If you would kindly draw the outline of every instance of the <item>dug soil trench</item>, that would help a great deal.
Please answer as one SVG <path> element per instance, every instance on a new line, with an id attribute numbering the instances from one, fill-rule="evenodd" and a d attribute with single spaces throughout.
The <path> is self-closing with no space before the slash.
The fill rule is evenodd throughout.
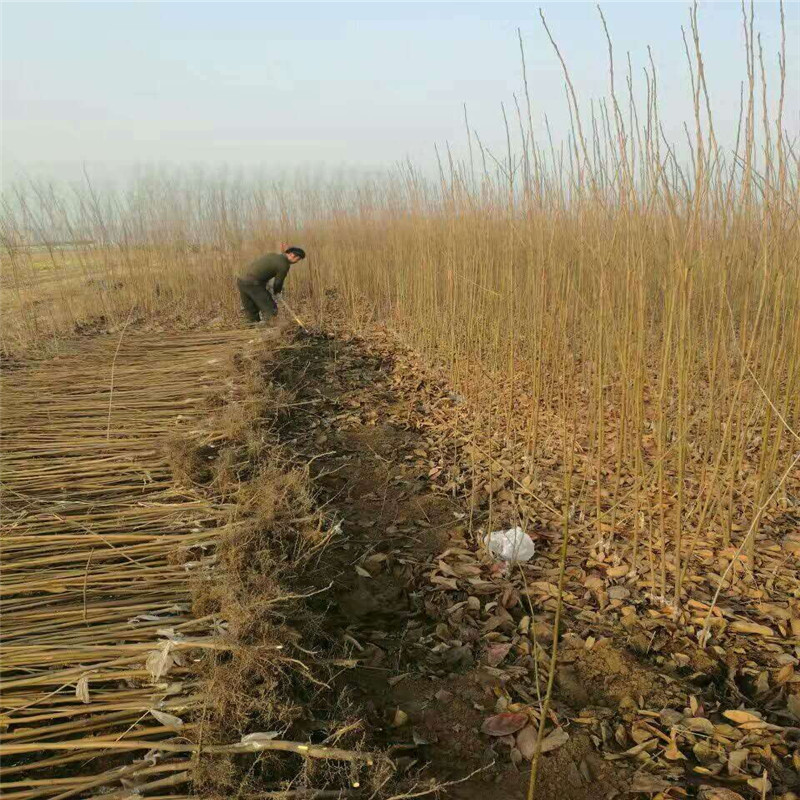
<path id="1" fill-rule="evenodd" d="M 488 718 L 510 708 L 523 713 L 537 705 L 533 660 L 529 654 L 537 631 L 546 647 L 552 633 L 547 612 L 530 626 L 530 608 L 506 577 L 504 567 L 476 555 L 475 540 L 469 535 L 467 507 L 432 491 L 427 472 L 416 465 L 414 451 L 422 446 L 419 423 L 425 409 L 393 385 L 392 362 L 359 340 L 344 341 L 319 335 L 299 337 L 296 348 L 282 350 L 271 378 L 295 395 L 294 411 L 278 430 L 281 441 L 300 463 L 309 463 L 320 503 L 341 522 L 341 533 L 323 552 L 304 589 L 324 589 L 309 602 L 324 616 L 328 645 L 351 661 L 336 678 L 336 691 L 365 718 L 374 746 L 388 749 L 398 767 L 416 779 L 448 783 L 446 797 L 523 797 L 527 790 L 529 765 L 514 735 L 491 736 L 480 731 Z M 538 798 L 583 798 L 614 795 L 629 788 L 631 770 L 603 760 L 580 725 L 564 729 L 567 718 L 599 698 L 615 702 L 603 689 L 603 675 L 586 685 L 566 663 L 577 659 L 568 652 L 549 728 L 558 731 L 541 763 Z M 602 661 L 612 671 L 625 667 L 624 655 L 616 653 Z M 475 591 L 461 591 L 453 575 L 471 579 Z M 627 682 L 648 680 L 630 668 Z M 641 686 L 627 685 L 626 694 Z"/>

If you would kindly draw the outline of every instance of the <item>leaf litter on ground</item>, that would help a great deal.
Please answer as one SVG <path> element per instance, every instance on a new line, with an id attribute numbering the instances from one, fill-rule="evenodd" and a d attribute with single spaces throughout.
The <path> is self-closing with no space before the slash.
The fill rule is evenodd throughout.
<path id="1" fill-rule="evenodd" d="M 604 758 L 635 764 L 641 793 L 648 779 L 656 794 L 686 785 L 686 777 L 733 782 L 747 795 L 767 781 L 788 799 L 798 789 L 797 720 L 799 716 L 800 601 L 787 590 L 796 574 L 799 554 L 779 546 L 765 548 L 751 581 L 738 580 L 725 588 L 716 607 L 710 604 L 729 552 L 698 547 L 688 602 L 678 609 L 659 597 L 646 564 L 636 562 L 625 539 L 600 539 L 572 537 L 568 547 L 564 599 L 566 611 L 554 708 L 554 742 L 561 747 L 570 737 L 564 725 L 588 737 Z M 538 547 L 530 563 L 509 568 L 497 564 L 477 538 L 455 533 L 440 551 L 409 564 L 414 582 L 423 585 L 426 606 L 440 618 L 436 635 L 418 643 L 428 653 L 422 669 L 441 676 L 479 664 L 499 681 L 504 707 L 537 702 L 547 668 L 557 594 L 555 541 L 558 521 L 538 507 L 525 525 Z M 495 519 L 514 523 L 525 493 L 516 491 L 515 482 L 524 486 L 525 474 L 493 483 L 491 454 L 510 474 L 521 461 L 500 442 L 484 440 L 469 421 L 469 402 L 453 404 L 447 384 L 427 371 L 416 356 L 383 330 L 359 340 L 358 347 L 392 364 L 389 379 L 395 391 L 414 402 L 388 412 L 385 422 L 423 435 L 427 445 L 415 448 L 409 459 L 426 476 L 422 484 L 432 494 L 466 502 L 481 485 L 494 500 Z M 483 721 L 482 733 L 500 740 L 516 734 L 514 750 L 528 758 L 532 726 L 523 712 L 501 710 Z M 368 404 L 336 424 L 374 424 Z M 454 511 L 454 526 L 463 532 L 467 520 L 481 524 L 483 516 Z M 698 645 L 697 634 L 710 613 L 712 639 L 705 648 Z"/>

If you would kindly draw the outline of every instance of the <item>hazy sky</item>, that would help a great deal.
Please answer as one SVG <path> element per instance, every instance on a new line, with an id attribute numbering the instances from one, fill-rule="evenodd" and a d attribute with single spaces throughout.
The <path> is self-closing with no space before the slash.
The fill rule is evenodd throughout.
<path id="1" fill-rule="evenodd" d="M 2 159 L 6 181 L 17 169 L 64 178 L 78 177 L 84 160 L 95 175 L 122 175 L 135 164 L 264 166 L 266 170 L 311 165 L 382 166 L 407 157 L 430 164 L 434 143 L 464 145 L 463 102 L 467 104 L 471 125 L 493 146 L 503 142 L 500 101 L 513 110 L 513 94 L 521 89 L 521 73 L 516 28 L 522 28 L 535 117 L 546 112 L 558 132 L 568 121 L 561 68 L 541 26 L 537 4 L 492 2 L 416 3 L 242 3 L 158 2 L 44 3 L 2 2 Z M 680 28 L 688 23 L 688 2 L 603 3 L 616 53 L 619 91 L 623 91 L 626 54 L 629 50 L 640 91 L 650 44 L 659 74 L 662 114 L 671 136 L 682 137 L 682 121 L 691 117 L 691 96 Z M 700 7 L 700 22 L 706 68 L 719 131 L 732 133 L 738 116 L 739 83 L 745 76 L 740 5 L 713 1 Z M 568 63 L 580 100 L 604 95 L 608 86 L 606 45 L 596 6 L 582 2 L 549 2 L 541 6 Z M 789 52 L 786 127 L 797 133 L 800 78 L 800 3 L 789 1 L 785 7 Z M 780 29 L 778 3 L 756 3 L 756 15 L 769 72 L 774 76 Z"/>

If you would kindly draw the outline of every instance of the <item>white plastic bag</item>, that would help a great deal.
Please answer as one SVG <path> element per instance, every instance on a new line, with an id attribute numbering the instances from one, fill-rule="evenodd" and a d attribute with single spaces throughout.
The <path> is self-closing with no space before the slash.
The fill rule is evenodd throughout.
<path id="1" fill-rule="evenodd" d="M 533 557 L 535 550 L 535 545 L 530 536 L 519 527 L 515 527 L 504 531 L 496 531 L 489 534 L 484 540 L 490 552 L 501 560 L 509 562 L 527 562 Z"/>

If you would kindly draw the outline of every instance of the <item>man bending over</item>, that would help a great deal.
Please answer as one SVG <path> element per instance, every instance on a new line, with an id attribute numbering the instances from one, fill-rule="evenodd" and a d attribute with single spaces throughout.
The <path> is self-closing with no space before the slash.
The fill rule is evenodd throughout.
<path id="1" fill-rule="evenodd" d="M 249 322 L 259 322 L 259 311 L 263 322 L 277 314 L 278 306 L 266 285 L 272 280 L 272 291 L 277 295 L 282 291 L 284 281 L 292 264 L 305 258 L 305 251 L 298 247 L 289 247 L 282 253 L 269 253 L 250 263 L 238 277 L 237 282 L 244 312 Z"/>

